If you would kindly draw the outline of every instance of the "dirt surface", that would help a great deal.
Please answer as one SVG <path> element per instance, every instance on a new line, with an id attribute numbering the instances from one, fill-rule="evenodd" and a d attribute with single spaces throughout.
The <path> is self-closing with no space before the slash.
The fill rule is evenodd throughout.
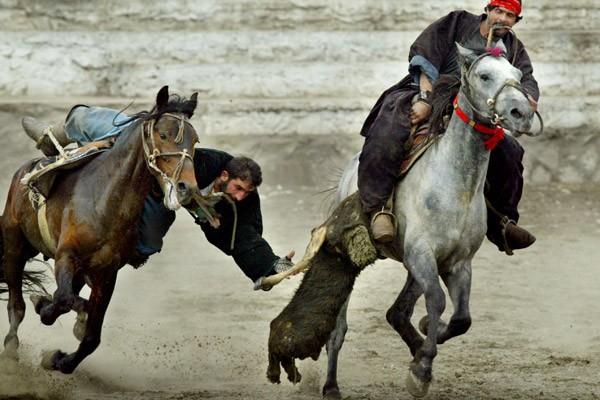
<path id="1" fill-rule="evenodd" d="M 268 323 L 281 311 L 300 282 L 300 278 L 286 281 L 269 292 L 256 292 L 231 259 L 207 243 L 201 231 L 182 210 L 167 237 L 164 250 L 138 271 L 126 266 L 121 272 L 104 325 L 103 340 L 99 348 L 70 376 L 44 371 L 39 365 L 42 351 L 59 348 L 71 352 L 77 343 L 70 332 L 76 315 L 63 315 L 52 328 L 42 325 L 30 306 L 20 330 L 20 363 L 0 360 L 0 398 L 55 399 L 319 399 L 326 372 L 325 351 L 317 362 L 309 360 L 298 363 L 304 378 L 301 384 L 270 385 L 266 380 Z M 600 395 L 600 187 L 556 186 L 527 187 L 522 204 L 522 223 L 539 237 L 534 247 L 508 258 L 486 241 L 474 261 L 471 307 L 474 324 L 468 333 L 441 346 L 433 367 L 435 379 L 428 397 L 432 399 L 598 399 Z M 404 283 L 405 271 L 400 263 L 381 261 L 367 268 L 358 278 L 349 308 L 349 329 L 340 358 L 338 378 L 344 399 L 410 399 L 403 384 L 411 355 L 397 334 L 386 324 L 385 313 Z M 301 253 L 308 242 L 310 229 L 323 221 L 327 203 L 323 195 L 314 195 L 320 188 L 268 186 L 268 179 L 262 191 L 265 236 L 279 255 L 294 249 Z M 11 173 L 24 158 L 35 155 L 30 142 L 8 133 L 17 127 L 13 120 L 0 128 L 2 149 L 0 192 L 3 200 Z M 1 338 L 9 329 L 3 304 L 0 319 Z M 425 311 L 421 299 L 414 320 L 416 324 Z M 32 263 L 29 268 L 43 268 L 39 263 Z M 444 318 L 452 312 L 449 305 Z"/>

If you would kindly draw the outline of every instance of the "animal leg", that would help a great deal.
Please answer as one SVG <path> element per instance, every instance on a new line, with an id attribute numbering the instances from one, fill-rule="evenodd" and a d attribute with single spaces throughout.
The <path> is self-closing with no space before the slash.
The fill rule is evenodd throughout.
<path id="1" fill-rule="evenodd" d="M 327 377 L 322 391 L 324 399 L 342 399 L 337 382 L 337 376 L 338 356 L 344 341 L 348 326 L 347 325 L 347 310 L 350 296 L 348 296 L 340 311 L 336 320 L 336 325 L 334 329 L 331 333 L 326 345 L 328 360 Z"/>
<path id="2" fill-rule="evenodd" d="M 64 253 L 58 257 L 55 263 L 55 276 L 57 284 L 57 288 L 51 300 L 45 299 L 31 298 L 34 302 L 36 311 L 40 316 L 41 322 L 46 325 L 52 325 L 60 315 L 70 312 L 75 302 L 75 296 L 73 290 L 73 284 L 76 265 L 74 258 L 69 253 Z"/>
<path id="3" fill-rule="evenodd" d="M 94 283 L 88 304 L 88 318 L 84 336 L 76 352 L 67 355 L 59 350 L 49 353 L 42 362 L 43 367 L 49 369 L 58 370 L 66 374 L 72 373 L 77 366 L 100 345 L 102 326 L 105 314 L 114 290 L 117 274 L 115 270 L 111 276 L 101 278 Z"/>
<path id="4" fill-rule="evenodd" d="M 23 273 L 26 261 L 32 251 L 27 249 L 27 245 L 24 237 L 19 229 L 6 229 L 3 233 L 4 243 L 3 266 L 5 278 L 9 289 L 8 314 L 10 326 L 9 331 L 5 338 L 4 343 L 5 348 L 3 355 L 13 359 L 18 359 L 17 350 L 19 346 L 18 329 L 25 315 L 26 305 L 23 296 L 22 283 L 23 285 Z"/>
<path id="5" fill-rule="evenodd" d="M 438 336 L 438 344 L 443 343 L 453 337 L 461 335 L 467 332 L 471 325 L 471 319 L 469 309 L 469 303 L 471 284 L 471 266 L 470 261 L 451 269 L 452 273 L 444 274 L 442 277 L 448 289 L 450 297 L 454 307 L 454 312 L 448 325 L 442 330 Z"/>
<path id="6" fill-rule="evenodd" d="M 83 287 L 85 283 L 84 277 L 82 273 L 76 275 L 73 285 L 73 289 L 75 297 L 75 300 L 73 304 L 72 310 L 77 312 L 76 322 L 73 327 L 73 333 L 75 337 L 78 341 L 82 341 L 85 334 L 86 327 L 88 315 L 87 308 L 87 300 L 79 296 L 79 293 Z"/>
<path id="7" fill-rule="evenodd" d="M 411 364 L 406 383 L 409 391 L 414 397 L 422 397 L 427 393 L 429 385 L 432 379 L 432 368 L 433 360 L 437 354 L 437 339 L 440 317 L 445 308 L 445 295 L 441 287 L 438 276 L 437 263 L 433 252 L 426 242 L 407 241 L 408 245 L 405 251 L 405 264 L 410 273 L 421 287 L 425 296 L 426 307 L 428 315 L 427 335 L 422 345 L 417 351 Z"/>
<path id="8" fill-rule="evenodd" d="M 423 293 L 421 287 L 412 276 L 409 272 L 404 286 L 394 303 L 386 313 L 386 318 L 388 322 L 399 334 L 404 341 L 408 346 L 412 355 L 415 356 L 418 349 L 420 349 L 424 341 L 411 322 L 411 318 L 413 314 L 415 305 L 418 299 Z"/>

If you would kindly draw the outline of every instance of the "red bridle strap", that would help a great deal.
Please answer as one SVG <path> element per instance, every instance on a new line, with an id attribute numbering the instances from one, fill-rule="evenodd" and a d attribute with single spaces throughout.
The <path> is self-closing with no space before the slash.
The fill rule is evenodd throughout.
<path id="1" fill-rule="evenodd" d="M 482 134 L 491 136 L 483 141 L 486 148 L 490 151 L 494 149 L 500 141 L 504 139 L 505 133 L 503 128 L 497 125 L 494 127 L 490 127 L 477 123 L 468 116 L 466 114 L 458 105 L 458 95 L 454 100 L 453 104 L 456 115 L 465 123 L 471 127 L 476 131 Z"/>

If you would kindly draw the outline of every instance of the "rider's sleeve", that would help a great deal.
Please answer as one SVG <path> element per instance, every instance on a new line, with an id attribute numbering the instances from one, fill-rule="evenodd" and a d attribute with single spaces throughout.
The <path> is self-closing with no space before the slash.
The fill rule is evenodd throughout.
<path id="1" fill-rule="evenodd" d="M 538 101 L 540 94 L 538 84 L 536 80 L 533 75 L 533 69 L 531 61 L 525 48 L 523 44 L 519 41 L 518 51 L 515 63 L 515 67 L 519 69 L 523 74 L 521 81 L 522 86 L 525 91 L 529 94 L 537 101 Z"/>
<path id="2" fill-rule="evenodd" d="M 274 263 L 279 257 L 273 253 L 272 249 L 268 243 L 262 236 L 263 226 L 258 192 L 254 192 L 241 202 L 237 203 L 238 217 L 234 247 L 231 251 L 231 239 L 234 223 L 233 214 L 228 203 L 223 208 L 218 210 L 222 215 L 220 229 L 215 229 L 206 223 L 200 224 L 209 242 L 214 245 L 228 255 L 232 256 L 235 262 L 248 278 L 254 281 L 263 276 L 269 275 L 272 271 Z M 219 206 L 227 203 L 222 201 Z"/>
<path id="3" fill-rule="evenodd" d="M 450 54 L 454 49 L 457 35 L 463 16 L 467 14 L 466 11 L 454 11 L 436 21 L 427 27 L 417 38 L 411 46 L 409 53 L 409 72 L 413 79 L 414 83 L 419 84 L 420 73 L 424 72 L 432 83 L 436 81 L 444 67 L 444 62 L 448 59 Z"/>

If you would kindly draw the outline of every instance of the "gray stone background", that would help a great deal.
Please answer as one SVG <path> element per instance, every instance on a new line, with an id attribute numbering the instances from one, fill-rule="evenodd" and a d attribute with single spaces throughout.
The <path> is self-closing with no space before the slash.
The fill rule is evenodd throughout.
<path id="1" fill-rule="evenodd" d="M 163 84 L 186 96 L 198 90 L 201 104 L 193 120 L 203 144 L 253 156 L 262 164 L 269 183 L 313 185 L 333 177 L 333 169 L 342 167 L 344 160 L 361 148 L 362 140 L 358 133 L 363 120 L 380 93 L 406 75 L 408 48 L 419 32 L 431 22 L 456 8 L 481 13 L 485 0 L 174 0 L 88 1 L 66 0 L 0 0 L 0 111 L 18 131 L 18 121 L 24 113 L 59 121 L 73 103 L 102 104 L 121 108 L 135 99 L 132 109 L 148 107 Z M 529 182 L 600 182 L 600 127 L 600 2 L 596 0 L 525 1 L 524 18 L 515 31 L 527 46 L 542 93 L 540 109 L 547 125 L 544 138 L 521 140 L 526 148 L 526 176 Z"/>

